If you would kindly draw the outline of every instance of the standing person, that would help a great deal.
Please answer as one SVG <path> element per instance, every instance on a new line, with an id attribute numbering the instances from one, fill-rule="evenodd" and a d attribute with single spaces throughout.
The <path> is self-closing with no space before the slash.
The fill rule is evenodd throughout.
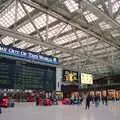
<path id="1" fill-rule="evenodd" d="M 98 100 L 100 104 L 101 99 L 100 98 L 100 94 L 98 94 Z"/>
<path id="2" fill-rule="evenodd" d="M 101 100 L 102 98 L 102 102 L 104 105 L 104 96 L 102 94 Z"/>
<path id="3" fill-rule="evenodd" d="M 108 101 L 107 94 L 104 98 L 105 104 L 106 105 L 108 105 Z"/>
<path id="4" fill-rule="evenodd" d="M 2 112 L 2 107 L 1 109 L 2 101 L 2 95 L 0 95 L 0 115 Z"/>
<path id="5" fill-rule="evenodd" d="M 94 98 L 95 104 L 95 106 L 98 107 L 99 103 L 99 96 L 97 95 L 96 94 Z"/>
<path id="6" fill-rule="evenodd" d="M 36 106 L 40 105 L 39 104 L 39 97 L 37 95 L 36 100 Z"/>
<path id="7" fill-rule="evenodd" d="M 90 107 L 90 102 L 91 100 L 90 95 L 87 95 L 86 100 L 86 109 L 89 109 Z"/>
<path id="8" fill-rule="evenodd" d="M 2 110 L 0 105 L 0 115 L 2 112 Z"/>
<path id="9" fill-rule="evenodd" d="M 81 96 L 80 101 L 81 106 L 83 102 L 83 96 Z"/>

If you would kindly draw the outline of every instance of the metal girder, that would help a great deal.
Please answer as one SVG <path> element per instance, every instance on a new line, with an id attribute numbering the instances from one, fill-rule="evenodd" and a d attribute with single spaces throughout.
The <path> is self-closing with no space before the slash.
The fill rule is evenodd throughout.
<path id="1" fill-rule="evenodd" d="M 15 23 L 17 27 L 18 28 L 19 28 L 28 23 L 29 21 L 29 19 L 27 15 L 24 16 L 24 17 L 19 20 Z M 35 9 L 34 11 L 33 9 L 33 11 L 29 13 L 32 18 L 33 19 L 37 17 L 39 14 L 39 16 L 42 15 L 39 11 Z M 13 29 L 14 25 L 15 24 L 12 25 L 8 28 Z"/>
<path id="2" fill-rule="evenodd" d="M 97 67 L 103 67 L 101 68 L 106 69 L 107 68 L 108 70 L 109 66 L 105 66 L 103 63 L 103 65 L 101 64 L 99 65 L 95 63 L 93 64 L 94 63 L 89 64 L 91 63 L 87 64 L 86 65 L 85 60 L 84 62 L 80 61 L 77 61 L 77 63 L 82 63 L 80 64 L 79 65 L 80 66 L 83 67 L 84 66 L 88 68 L 92 68 L 89 70 L 95 70 L 96 71 L 94 66 L 97 65 Z M 79 64 L 75 64 L 74 63 L 73 61 L 69 62 L 71 61 L 68 62 L 69 61 L 64 61 L 64 63 L 67 62 L 67 63 L 68 64 L 62 64 L 65 66 L 71 66 L 73 63 L 74 65 L 74 66 L 78 66 L 78 65 Z M 113 69 L 111 66 L 110 68 L 110 72 L 112 68 Z"/>
<path id="3" fill-rule="evenodd" d="M 59 46 L 55 45 L 45 42 L 41 42 L 40 39 L 33 37 L 29 35 L 23 34 L 16 31 L 16 32 L 7 28 L 0 26 L 0 32 L 1 34 L 9 36 L 14 38 L 14 37 L 21 40 L 22 38 L 22 40 L 30 42 L 36 44 L 42 44 L 40 45 L 46 46 L 50 48 L 57 48 L 65 52 L 73 54 L 74 55 L 78 55 L 76 53 L 70 50 L 63 48 Z"/>
<path id="4" fill-rule="evenodd" d="M 60 21 L 56 20 L 58 21 L 52 22 L 53 23 L 49 24 L 49 27 L 52 27 L 62 22 Z M 40 27 L 39 32 L 40 32 L 44 31 L 46 28 L 46 26 L 45 26 L 41 28 Z M 34 31 L 29 35 L 33 35 L 31 36 L 38 34 L 36 33 L 38 32 Z"/>
<path id="5" fill-rule="evenodd" d="M 32 18 L 27 10 L 21 0 L 19 0 L 20 3 L 23 9 L 28 17 L 30 22 L 33 26 L 37 32 L 37 33 L 39 36 L 41 41 L 44 41 L 42 37 L 39 32 L 39 31 L 34 23 Z"/>
<path id="6" fill-rule="evenodd" d="M 95 57 L 100 59 L 103 58 L 107 57 L 106 52 L 105 52 L 101 54 L 96 54 Z M 63 60 L 65 59 L 71 57 L 70 56 L 64 57 L 63 57 L 59 59 L 67 63 L 68 60 Z M 120 54 L 116 51 L 114 51 L 117 57 L 117 54 Z M 73 59 L 76 60 L 77 60 L 77 58 Z M 83 60 L 83 59 L 82 58 L 82 60 Z M 85 59 L 84 60 L 85 62 Z M 72 60 L 71 59 L 71 61 L 72 61 Z M 73 62 L 74 62 L 74 61 L 73 60 Z"/>
<path id="7" fill-rule="evenodd" d="M 114 19 L 118 17 L 120 14 L 120 7 L 119 9 L 113 16 Z"/>
<path id="8" fill-rule="evenodd" d="M 56 20 L 58 21 L 52 22 L 54 23 L 49 24 L 49 27 L 52 27 L 62 22 L 60 21 Z M 40 32 L 44 31 L 46 27 L 45 26 L 39 29 L 37 30 Z M 28 50 L 34 47 L 38 46 L 39 45 L 34 45 L 25 49 Z M 33 36 L 37 34 L 37 32 L 35 31 L 30 34 L 29 35 Z M 53 40 L 51 39 L 50 39 L 51 41 Z"/>
<path id="9" fill-rule="evenodd" d="M 18 8 L 18 0 L 15 0 L 15 10 L 14 17 L 15 15 L 14 20 L 14 24 L 15 22 L 13 29 L 15 32 L 17 30 L 16 25 L 17 18 Z M 15 37 L 13 40 L 13 45 L 16 45 L 14 44 L 15 42 Z"/>
<path id="10" fill-rule="evenodd" d="M 39 45 L 34 45 L 36 44 L 33 45 L 29 47 L 25 48 L 25 50 L 28 50 L 38 46 Z"/>
<path id="11" fill-rule="evenodd" d="M 114 28 L 120 28 L 120 24 L 118 23 L 110 17 L 103 12 L 98 8 L 91 3 L 87 0 L 82 0 L 82 2 L 83 6 L 88 7 L 86 8 L 95 14 L 95 15 L 101 18 L 108 23 L 110 23 L 110 25 Z"/>
<path id="12" fill-rule="evenodd" d="M 64 48 L 50 43 L 46 42 L 41 42 L 40 39 L 33 37 L 29 35 L 23 34 L 16 31 L 16 32 L 7 28 L 0 26 L 0 32 L 1 34 L 9 36 L 14 38 L 14 37 L 21 40 L 22 38 L 22 40 L 30 42 L 36 44 L 40 44 L 44 46 L 48 46 L 46 47 L 53 49 L 51 48 L 56 48 L 61 51 L 71 54 L 71 55 L 80 56 L 79 53 L 76 52 L 76 51 L 69 49 Z"/>
<path id="13" fill-rule="evenodd" d="M 88 30 L 88 28 L 81 27 L 79 22 L 77 22 L 73 20 L 71 21 L 70 15 L 66 14 L 68 13 L 63 14 L 63 10 L 62 10 L 59 8 L 52 7 L 52 8 L 46 3 L 42 0 L 40 1 L 36 1 L 38 2 L 42 5 L 37 4 L 34 2 L 26 0 L 22 0 L 25 4 L 29 5 L 45 13 L 46 13 L 46 8 L 49 9 L 48 14 L 52 16 L 65 22 L 66 23 L 67 23 L 85 32 L 91 35 L 100 40 L 102 40 L 107 43 L 111 45 L 112 46 L 117 47 L 115 48 L 120 49 L 120 45 L 118 45 L 115 41 L 107 39 L 102 36 L 97 34 L 94 32 L 90 30 Z M 93 8 L 90 8 L 90 5 L 89 8 L 91 9 Z M 101 12 L 100 9 L 99 11 Z M 35 1 L 37 0 L 33 0 Z M 103 15 L 102 16 L 103 18 Z"/>
<path id="14" fill-rule="evenodd" d="M 93 49 L 92 48 L 91 53 L 93 53 L 95 49 L 95 53 L 97 51 L 103 50 L 102 49 L 104 49 L 104 45 L 103 48 L 102 47 L 100 48 L 96 48 L 98 45 L 98 43 L 102 42 L 102 41 L 98 42 L 100 41 L 95 41 L 97 42 L 91 43 L 90 42 L 89 46 L 94 46 L 92 47 Z M 67 45 L 68 45 L 78 41 L 77 38 L 76 40 L 65 43 L 60 46 L 66 47 L 64 46 Z M 77 47 L 73 49 L 79 52 L 81 48 L 82 49 L 83 48 L 80 46 Z M 81 37 L 81 41 L 85 40 L 86 38 L 87 40 L 87 37 L 83 37 L 82 39 Z M 84 48 L 88 46 L 87 45 L 83 45 Z M 106 49 L 111 47 L 109 46 L 107 46 Z M 58 55 L 62 53 L 57 53 L 59 54 L 55 54 Z M 90 37 L 89 36 L 89 38 L 90 38 Z M 104 43 L 105 42 L 103 42 L 103 43 Z"/>
<path id="15" fill-rule="evenodd" d="M 47 42 L 41 42 L 40 39 L 33 37 L 32 36 L 23 34 L 16 31 L 16 32 L 7 28 L 0 26 L 0 33 L 4 35 L 7 35 L 14 38 L 30 42 L 36 44 L 40 44 L 42 46 L 48 46 L 46 47 L 53 49 L 51 48 L 55 48 L 66 53 L 68 53 L 74 56 L 82 57 L 86 57 L 82 54 L 78 54 L 80 53 L 75 50 L 69 49 L 64 48 L 54 44 Z M 112 64 L 106 61 L 94 58 L 93 56 L 92 58 L 89 58 L 93 61 L 98 61 L 102 63 L 105 63 L 109 65 L 113 65 Z"/>
<path id="16" fill-rule="evenodd" d="M 95 71 L 100 70 L 98 68 L 106 69 L 110 72 L 112 70 L 107 68 L 109 68 L 109 66 L 98 64 L 96 63 L 92 64 L 94 63 L 90 64 L 87 64 L 84 62 L 79 65 L 82 67 L 81 70 L 85 68 L 83 67 L 86 67 L 93 71 Z M 63 65 L 66 66 L 71 66 L 73 62 L 66 64 Z M 96 67 L 98 69 L 95 70 Z M 79 62 L 79 61 L 78 60 L 78 62 Z M 81 61 L 80 60 L 80 62 L 81 62 Z M 76 65 L 77 67 L 77 64 Z"/>
<path id="17" fill-rule="evenodd" d="M 87 36 L 80 38 L 76 37 L 78 38 L 73 41 L 67 42 L 63 44 L 59 45 L 65 47 L 66 45 L 70 45 L 71 44 L 79 41 L 80 43 L 81 44 L 81 42 L 88 38 L 89 38 L 89 39 L 93 37 Z M 58 35 L 55 36 L 49 39 L 49 42 L 54 40 L 54 39 L 58 37 L 59 38 L 69 34 L 73 33 L 73 30 L 69 30 L 69 31 L 62 33 L 58 36 Z M 50 51 L 52 49 L 46 49 L 44 52 Z M 93 43 L 91 44 L 88 45 L 91 46 L 95 44 Z M 80 49 L 82 48 L 80 47 L 76 47 Z M 83 46 L 81 45 L 83 47 L 86 47 L 86 45 Z M 101 40 L 100 42 L 102 42 Z M 75 31 L 74 30 L 74 32 L 75 32 Z M 99 41 L 98 40 L 98 42 L 99 42 Z M 95 41 L 95 43 L 96 43 L 96 42 Z M 37 46 L 37 45 L 36 44 L 36 46 Z M 31 48 L 31 47 L 30 46 L 30 48 Z"/>
<path id="18" fill-rule="evenodd" d="M 48 42 L 52 42 L 57 38 L 59 38 L 72 33 L 72 30 L 69 30 L 69 31 L 59 34 L 59 33 L 48 40 Z M 60 45 L 62 46 L 72 43 L 74 41 L 70 42 Z M 60 23 L 60 21 L 56 21 L 58 22 L 54 22 L 56 26 L 57 23 Z M 43 52 L 46 52 L 52 49 L 47 49 Z M 35 32 L 33 33 L 29 34 L 32 36 L 33 36 Z M 54 25 L 52 24 L 50 24 L 49 27 Z M 39 29 L 39 31 L 42 31 L 43 27 L 42 29 Z M 31 49 L 31 47 L 29 48 L 26 50 Z M 66 28 L 66 25 L 65 26 Z M 45 28 L 45 27 L 44 26 L 44 28 Z M 61 32 L 61 31 L 60 30 L 60 32 Z M 75 41 L 76 41 L 76 40 L 75 39 Z M 37 45 L 36 44 L 36 46 L 37 46 Z"/>
<path id="19" fill-rule="evenodd" d="M 5 0 L 3 2 L 2 0 L 2 4 L 0 1 L 0 13 L 6 9 L 14 0 Z"/>
<path id="20" fill-rule="evenodd" d="M 103 6 L 104 11 L 108 16 L 109 14 L 109 13 L 105 3 L 105 0 L 99 0 L 99 2 L 96 6 L 95 4 L 96 7 L 99 3 L 100 4 Z"/>
<path id="21" fill-rule="evenodd" d="M 103 58 L 107 57 L 108 55 L 107 56 L 106 52 L 101 52 L 103 53 L 95 54 L 94 55 L 95 57 L 100 59 Z M 63 62 L 68 63 L 68 61 L 74 62 L 71 57 L 71 60 L 64 60 L 70 57 L 72 56 L 68 56 L 66 57 L 60 57 L 60 60 L 65 61 Z M 112 51 L 114 52 L 114 58 L 116 55 L 117 57 L 120 52 L 116 50 Z M 85 58 L 81 59 L 79 60 L 85 61 Z M 78 58 L 73 59 L 76 60 L 78 60 Z M 108 52 L 111 53 L 111 51 Z M 103 49 L 102 47 L 101 50 Z M 99 51 L 99 50 L 98 49 L 98 51 Z"/>
<path id="22" fill-rule="evenodd" d="M 112 17 L 113 19 L 112 7 L 112 1 L 110 0 L 108 0 L 108 12 L 111 18 Z"/>
<path id="23" fill-rule="evenodd" d="M 47 41 L 49 41 L 52 42 L 58 38 L 62 32 L 67 26 L 67 23 L 59 32 L 58 34 L 51 39 Z"/>
<path id="24" fill-rule="evenodd" d="M 120 6 L 119 7 L 119 8 L 116 13 L 114 13 L 113 17 L 114 19 L 118 17 L 120 14 Z M 115 0 L 118 1 L 119 3 L 119 0 Z M 119 4 L 120 5 L 120 2 Z"/>
<path id="25" fill-rule="evenodd" d="M 74 39 L 76 40 L 65 43 L 60 45 L 64 47 L 67 45 L 69 45 L 73 43 L 78 42 L 78 39 Z M 80 46 L 73 49 L 79 51 L 80 51 L 81 48 L 82 50 L 82 47 Z M 86 39 L 88 38 L 86 37 L 84 37 L 80 39 L 81 41 L 81 42 L 85 40 Z M 94 42 L 94 43 L 89 44 L 89 46 L 93 46 L 98 42 Z M 87 47 L 87 45 L 83 45 L 83 47 Z M 89 36 L 89 38 L 93 38 L 91 37 Z M 61 53 L 56 54 L 59 55 Z"/>
<path id="26" fill-rule="evenodd" d="M 81 41 L 81 37 L 80 39 L 76 32 L 75 28 L 72 27 L 73 33 L 75 34 L 76 38 L 80 45 L 85 55 L 87 55 L 87 51 L 86 51 L 84 46 L 83 48 L 83 45 Z"/>
<path id="27" fill-rule="evenodd" d="M 26 24 L 30 21 L 29 20 L 28 16 L 25 15 L 23 18 L 17 21 L 12 25 L 8 28 L 10 29 L 14 29 L 15 25 L 16 26 L 16 30 L 17 29 Z M 33 17 L 31 18 L 35 18 L 37 15 L 41 15 L 41 13 L 39 11 L 35 10 L 34 10 L 29 14 Z M 1 36 L 0 37 L 1 40 L 5 37 L 7 36 L 3 35 Z M 14 1 L 15 0 L 13 0 L 13 1 Z M 20 42 L 21 42 L 21 41 L 20 40 Z M 11 45 L 11 44 L 10 43 L 10 45 Z"/>

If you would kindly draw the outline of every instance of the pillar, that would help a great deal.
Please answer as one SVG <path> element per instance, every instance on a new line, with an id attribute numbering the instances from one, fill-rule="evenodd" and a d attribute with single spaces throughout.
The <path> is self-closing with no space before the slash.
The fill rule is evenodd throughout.
<path id="1" fill-rule="evenodd" d="M 56 91 L 61 91 L 61 87 L 62 79 L 62 73 L 63 69 L 60 67 L 56 67 Z"/>

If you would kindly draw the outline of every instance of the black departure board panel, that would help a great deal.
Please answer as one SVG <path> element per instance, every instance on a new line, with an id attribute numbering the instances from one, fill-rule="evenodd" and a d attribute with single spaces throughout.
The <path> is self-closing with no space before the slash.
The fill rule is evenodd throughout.
<path id="1" fill-rule="evenodd" d="M 67 70 L 63 70 L 63 81 L 70 82 L 78 82 L 78 72 Z"/>
<path id="2" fill-rule="evenodd" d="M 0 87 L 5 87 L 7 86 L 8 88 L 25 89 L 41 89 L 48 90 L 50 91 L 55 90 L 56 82 L 56 72 L 55 68 L 47 66 L 43 66 L 43 65 L 36 64 L 20 61 L 12 60 L 4 58 L 1 58 L 0 63 L 0 68 L 1 66 L 0 73 Z"/>
<path id="3" fill-rule="evenodd" d="M 0 88 L 4 88 L 2 87 L 7 88 L 13 88 L 14 82 L 14 71 L 15 61 L 10 60 L 6 59 L 0 58 Z"/>

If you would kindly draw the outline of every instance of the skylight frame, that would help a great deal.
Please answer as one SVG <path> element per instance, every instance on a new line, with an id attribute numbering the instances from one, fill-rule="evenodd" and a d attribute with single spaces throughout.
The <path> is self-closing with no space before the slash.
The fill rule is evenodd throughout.
<path id="1" fill-rule="evenodd" d="M 99 23 L 99 25 L 102 31 L 103 30 L 107 30 L 112 28 L 112 26 L 104 21 L 103 21 Z"/>
<path id="2" fill-rule="evenodd" d="M 92 3 L 96 2 L 96 0 L 88 0 Z"/>
<path id="3" fill-rule="evenodd" d="M 47 18 L 46 20 L 46 14 L 41 14 L 43 15 L 39 16 L 33 20 L 34 24 L 36 25 L 37 29 L 39 29 L 45 26 L 46 26 L 46 22 Z M 56 21 L 57 19 L 49 15 L 48 16 L 48 25 L 51 24 L 51 23 Z"/>
<path id="4" fill-rule="evenodd" d="M 15 22 L 15 9 L 16 5 L 15 7 L 15 2 L 11 3 L 4 11 L 1 12 L 3 13 L 0 13 L 0 25 L 4 27 L 8 27 L 7 28 L 14 24 Z M 16 22 L 17 21 L 23 18 L 26 14 L 23 9 L 21 5 L 19 4 L 21 3 L 18 3 L 17 16 Z M 35 9 L 27 5 L 25 5 L 25 6 L 29 13 L 33 11 Z"/>
<path id="5" fill-rule="evenodd" d="M 14 45 L 16 47 L 22 49 L 24 49 L 33 45 L 34 44 L 29 42 L 23 41 L 20 42 Z"/>
<path id="6" fill-rule="evenodd" d="M 59 38 L 55 39 L 53 42 L 58 45 L 61 45 L 68 42 L 73 41 L 77 38 L 76 37 L 74 33 L 69 33 L 71 34 L 68 34 Z"/>
<path id="7" fill-rule="evenodd" d="M 112 6 L 112 12 L 115 13 L 117 12 L 120 7 L 120 1 L 115 1 Z"/>
<path id="8" fill-rule="evenodd" d="M 75 0 L 65 0 L 64 3 L 68 10 L 72 13 L 78 10 L 79 8 L 79 4 L 74 1 Z"/>
<path id="9" fill-rule="evenodd" d="M 28 23 L 21 27 L 17 29 L 17 31 L 22 33 L 29 34 L 35 31 L 35 29 L 33 25 L 31 24 L 33 23 L 28 22 L 30 23 Z"/>
<path id="10" fill-rule="evenodd" d="M 120 34 L 118 30 L 113 30 L 112 32 L 111 30 L 111 34 L 113 37 L 117 37 L 120 36 Z"/>
<path id="11" fill-rule="evenodd" d="M 33 23 L 29 22 L 25 24 L 24 25 L 19 27 L 17 30 L 19 32 L 21 32 L 25 34 L 30 34 L 34 32 L 35 31 L 37 31 L 36 30 L 32 24 Z M 37 29 L 39 29 L 46 26 L 46 14 L 41 14 L 43 15 L 40 15 L 35 18 L 34 19 L 33 21 Z M 48 16 L 48 24 L 52 24 L 51 23 L 56 21 L 58 19 L 51 17 L 53 16 Z M 37 34 L 38 33 L 36 33 L 36 34 Z"/>
<path id="12" fill-rule="evenodd" d="M 34 52 L 41 52 L 47 49 L 49 49 L 43 46 L 37 45 L 37 46 L 30 49 L 29 50 L 29 51 Z M 42 47 L 42 48 L 41 49 L 41 47 Z"/>
<path id="13" fill-rule="evenodd" d="M 58 35 L 59 34 L 61 34 L 71 30 L 72 29 L 70 25 L 68 25 L 66 26 L 66 24 L 62 22 L 52 27 L 48 28 L 48 39 L 50 39 Z M 41 34 L 45 41 L 46 39 L 46 30 L 45 30 L 41 32 Z M 63 29 L 65 26 L 67 27 L 63 30 Z M 62 30 L 62 31 L 61 32 L 61 30 Z"/>
<path id="14" fill-rule="evenodd" d="M 16 41 L 18 40 L 18 39 L 11 37 L 7 36 L 5 37 L 1 40 L 4 45 L 8 45 L 12 44 Z"/>
<path id="15" fill-rule="evenodd" d="M 87 10 L 88 11 L 83 12 L 83 14 L 88 22 L 90 23 L 91 22 L 98 20 L 99 18 L 91 12 Z"/>

